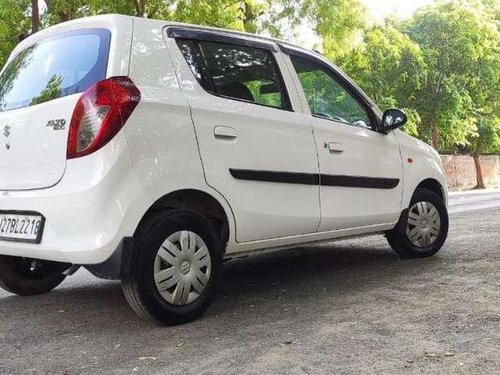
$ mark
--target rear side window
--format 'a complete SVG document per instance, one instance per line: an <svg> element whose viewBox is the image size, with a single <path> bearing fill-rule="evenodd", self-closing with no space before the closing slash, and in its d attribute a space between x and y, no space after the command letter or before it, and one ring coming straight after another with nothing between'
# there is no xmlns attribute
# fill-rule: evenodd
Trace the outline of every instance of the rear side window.
<svg viewBox="0 0 500 375"><path fill-rule="evenodd" d="M277 64L272 52L265 49L220 43L182 39L176 40L186 60L197 79L204 89L215 95L266 106L280 109L291 110L290 102Z"/></svg>
<svg viewBox="0 0 500 375"><path fill-rule="evenodd" d="M14 57L0 74L0 112L34 105L65 96L85 91L91 85L106 78L109 47L110 41L110 31L102 29L90 29L66 33L45 39L27 48Z"/></svg>

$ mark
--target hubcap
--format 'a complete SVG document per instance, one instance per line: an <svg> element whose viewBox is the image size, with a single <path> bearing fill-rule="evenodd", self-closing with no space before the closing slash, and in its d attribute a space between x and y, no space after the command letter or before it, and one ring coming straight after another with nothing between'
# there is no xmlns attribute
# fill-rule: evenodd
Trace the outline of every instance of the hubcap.
<svg viewBox="0 0 500 375"><path fill-rule="evenodd" d="M174 305L184 305L192 302L198 298L204 291L210 278L211 268L211 259L210 254L206 245L202 238L195 233L190 231L178 231L169 236L163 243L159 249L155 258L154 265L154 277L156 288L163 299Z"/></svg>
<svg viewBox="0 0 500 375"><path fill-rule="evenodd" d="M406 232L409 240L415 246L423 248L430 246L436 241L439 235L441 227L441 221L439 213L435 206L428 202L418 202L411 207L409 211L408 223Z"/></svg>
<svg viewBox="0 0 500 375"><path fill-rule="evenodd" d="M189 274L191 266L189 261L183 261L180 265L180 272L184 275L185 275Z"/></svg>

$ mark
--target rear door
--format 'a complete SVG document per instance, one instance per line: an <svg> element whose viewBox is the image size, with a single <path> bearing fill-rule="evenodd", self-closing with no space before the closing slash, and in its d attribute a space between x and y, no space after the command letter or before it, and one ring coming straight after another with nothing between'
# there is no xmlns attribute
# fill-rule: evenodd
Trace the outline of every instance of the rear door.
<svg viewBox="0 0 500 375"><path fill-rule="evenodd" d="M312 123L316 142L320 169L321 220L320 231L327 231L392 223L396 222L401 212L402 178L402 166L399 143L393 132L384 135L376 130L377 116L374 109L358 88L354 85L341 73L322 60L311 55L290 53L290 58L311 114L309 121Z"/></svg>
<svg viewBox="0 0 500 375"><path fill-rule="evenodd" d="M80 93L98 81L106 78L111 32L104 29L83 29L50 36L20 51L10 59L0 75L0 190L14 190L43 188L56 184L63 175L66 165L66 156L69 122Z"/></svg>
<svg viewBox="0 0 500 375"><path fill-rule="evenodd" d="M167 41L174 56L178 61L180 82L192 109L192 114L207 182L224 195L231 205L236 221L237 242L246 242L316 232L319 222L320 210L319 206L318 165L311 123L306 121L303 113L295 113L293 104L298 102L296 95L286 83L279 65L282 58L273 43L243 39L224 34L200 31L169 29Z"/></svg>

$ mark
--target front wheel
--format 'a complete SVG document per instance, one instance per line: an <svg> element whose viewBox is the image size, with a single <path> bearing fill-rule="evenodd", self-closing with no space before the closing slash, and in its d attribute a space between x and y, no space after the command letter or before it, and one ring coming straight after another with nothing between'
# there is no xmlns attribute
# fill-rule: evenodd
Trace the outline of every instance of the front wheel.
<svg viewBox="0 0 500 375"><path fill-rule="evenodd" d="M66 277L63 272L67 270L70 266L69 264L60 263L35 259L7 256L0 256L0 287L5 290L11 293L24 296L40 294L48 292L58 286Z"/></svg>
<svg viewBox="0 0 500 375"><path fill-rule="evenodd" d="M400 220L399 225L393 230L387 232L386 235L389 243L394 250L403 257L408 258L420 258L432 256L440 250L444 243L447 237L449 221L446 207L442 199L435 193L426 189L417 189L412 198L409 209Z"/></svg>
<svg viewBox="0 0 500 375"><path fill-rule="evenodd" d="M182 324L193 320L202 315L214 299L222 264L222 247L214 229L207 219L192 212L180 210L158 212L150 216L138 231L134 239L133 267L130 275L121 282L125 296L130 305L137 314L143 318L165 324Z"/></svg>

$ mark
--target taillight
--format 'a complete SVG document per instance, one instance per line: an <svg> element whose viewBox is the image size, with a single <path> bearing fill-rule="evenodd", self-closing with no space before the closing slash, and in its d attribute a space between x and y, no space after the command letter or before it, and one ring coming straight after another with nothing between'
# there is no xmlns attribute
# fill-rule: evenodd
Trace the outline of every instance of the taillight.
<svg viewBox="0 0 500 375"><path fill-rule="evenodd" d="M70 125L67 150L67 159L75 158L87 155L94 152L107 144L118 132L129 118L139 101L141 96L140 91L128 77L114 77L96 83L84 92L78 101L74 110Z"/></svg>

